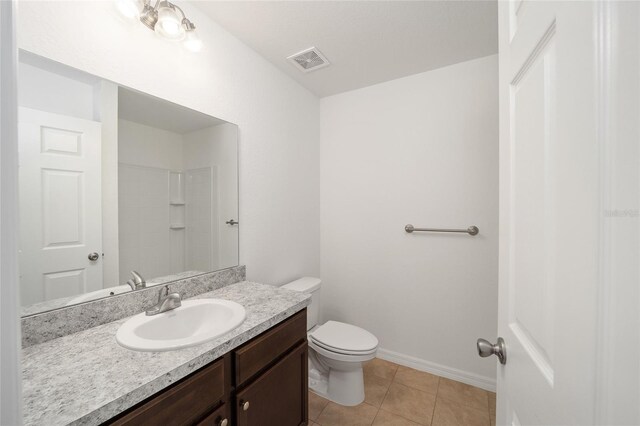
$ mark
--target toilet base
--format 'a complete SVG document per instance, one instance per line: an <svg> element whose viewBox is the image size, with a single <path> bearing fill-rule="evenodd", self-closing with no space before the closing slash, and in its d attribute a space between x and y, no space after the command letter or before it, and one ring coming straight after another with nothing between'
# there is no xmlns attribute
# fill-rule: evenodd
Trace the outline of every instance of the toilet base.
<svg viewBox="0 0 640 426"><path fill-rule="evenodd" d="M310 362L309 375L309 388L315 393L338 404L346 406L354 406L358 405L364 401L364 389L363 372L362 368L358 368L347 371L342 371L330 369L328 373L324 373L312 367Z"/></svg>
<svg viewBox="0 0 640 426"><path fill-rule="evenodd" d="M339 404L347 406L353 406L358 405L363 402L365 397L364 393L363 368L359 368L348 371L331 370L329 375L328 390L327 394L330 395L331 400Z"/></svg>
<svg viewBox="0 0 640 426"><path fill-rule="evenodd" d="M324 374L317 370L310 367L308 379L309 387L313 392L329 400L328 393L328 375Z"/></svg>

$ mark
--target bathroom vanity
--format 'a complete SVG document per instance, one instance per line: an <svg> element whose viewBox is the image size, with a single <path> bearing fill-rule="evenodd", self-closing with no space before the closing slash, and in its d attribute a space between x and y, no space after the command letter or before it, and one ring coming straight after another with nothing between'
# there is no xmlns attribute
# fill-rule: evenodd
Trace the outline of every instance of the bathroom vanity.
<svg viewBox="0 0 640 426"><path fill-rule="evenodd" d="M212 340L192 347L160 352L133 351L118 344L115 337L117 331L129 318L123 318L23 348L23 393L25 425L96 425L105 424L128 425L147 424L178 425L298 425L307 423L307 366L306 309L309 303L309 295L257 283L243 281L225 284L189 299L217 298L237 302L246 309L246 319L239 327Z"/></svg>
<svg viewBox="0 0 640 426"><path fill-rule="evenodd" d="M305 309L217 360L106 423L115 426L128 426L150 424L177 425L226 426L234 424L245 426L273 424L278 425L301 425L307 423L307 362L306 313Z"/></svg>

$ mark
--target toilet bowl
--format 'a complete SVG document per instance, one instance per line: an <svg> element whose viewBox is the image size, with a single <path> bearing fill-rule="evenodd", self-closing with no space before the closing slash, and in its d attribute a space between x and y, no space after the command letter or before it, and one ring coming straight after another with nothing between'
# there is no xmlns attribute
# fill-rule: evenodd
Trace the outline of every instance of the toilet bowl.
<svg viewBox="0 0 640 426"><path fill-rule="evenodd" d="M373 334L357 326L337 321L328 321L322 325L318 325L318 316L320 300L320 287L321 281L317 278L305 277L285 285L282 287L290 290L310 293L312 298L307 314L307 322L309 353L309 387L316 393L330 400L342 405L351 406L357 405L364 401L363 363L375 358L379 341Z"/></svg>

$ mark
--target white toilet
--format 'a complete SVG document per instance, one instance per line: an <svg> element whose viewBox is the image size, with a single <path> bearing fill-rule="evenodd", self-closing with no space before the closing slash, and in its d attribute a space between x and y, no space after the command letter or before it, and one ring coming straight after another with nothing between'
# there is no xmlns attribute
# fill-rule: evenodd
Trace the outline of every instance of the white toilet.
<svg viewBox="0 0 640 426"><path fill-rule="evenodd" d="M378 340L373 334L359 327L349 324L333 321L328 321L322 325L318 326L321 280L317 278L305 277L282 286L282 288L311 294L312 298L307 310L307 322L309 353L309 387L315 392L339 404L349 406L357 405L364 401L363 362L369 361L375 357L378 345Z"/></svg>

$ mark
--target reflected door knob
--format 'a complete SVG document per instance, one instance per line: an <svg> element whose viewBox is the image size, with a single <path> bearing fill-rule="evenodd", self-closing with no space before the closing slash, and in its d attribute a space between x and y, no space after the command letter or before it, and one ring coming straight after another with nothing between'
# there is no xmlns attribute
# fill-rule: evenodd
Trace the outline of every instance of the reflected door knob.
<svg viewBox="0 0 640 426"><path fill-rule="evenodd" d="M477 339L477 345L478 353L480 357L488 357L495 354L498 358L501 364L505 365L507 361L506 346L504 340L499 336L496 344L493 344L488 341L484 339Z"/></svg>
<svg viewBox="0 0 640 426"><path fill-rule="evenodd" d="M99 258L99 254L97 252L93 252L88 255L88 259L93 262L93 261L97 261Z"/></svg>
<svg viewBox="0 0 640 426"><path fill-rule="evenodd" d="M240 401L240 404L243 411L247 411L248 410L250 405L248 401Z"/></svg>

